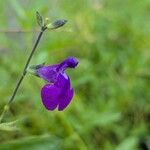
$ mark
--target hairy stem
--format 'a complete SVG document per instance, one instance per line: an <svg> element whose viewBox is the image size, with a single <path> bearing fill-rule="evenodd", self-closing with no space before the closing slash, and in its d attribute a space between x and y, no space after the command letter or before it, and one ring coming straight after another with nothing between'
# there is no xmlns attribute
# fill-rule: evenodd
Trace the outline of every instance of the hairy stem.
<svg viewBox="0 0 150 150"><path fill-rule="evenodd" d="M6 113L9 109L10 106L13 101L20 86L27 72L28 71L26 71L32 58L35 51L39 43L44 31L48 28L46 27L42 27L37 39L34 46L33 47L33 48L26 62L21 76L18 81L14 90L11 97L8 102L4 107L2 113L0 117L0 123L1 123Z"/></svg>

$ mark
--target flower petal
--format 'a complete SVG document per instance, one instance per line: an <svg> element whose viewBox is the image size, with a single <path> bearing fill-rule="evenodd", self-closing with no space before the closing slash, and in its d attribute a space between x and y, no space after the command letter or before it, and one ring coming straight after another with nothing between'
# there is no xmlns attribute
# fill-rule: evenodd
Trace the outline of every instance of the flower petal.
<svg viewBox="0 0 150 150"><path fill-rule="evenodd" d="M61 88L63 90L64 89L68 90L66 89L70 89L70 79L66 73L60 73L57 78L57 81L55 83L56 86Z"/></svg>
<svg viewBox="0 0 150 150"><path fill-rule="evenodd" d="M61 89L61 93L59 97L59 103L58 110L60 110L60 111L65 109L69 104L74 94L74 90L72 89L71 89L70 85L71 87L70 83L70 79L67 75L66 73L63 73L59 74L59 75L57 79L57 82L54 84Z"/></svg>
<svg viewBox="0 0 150 150"><path fill-rule="evenodd" d="M58 110L61 111L65 109L69 104L70 103L72 98L74 94L74 90L72 89L68 89L68 90L64 92L61 96L61 100L59 101Z"/></svg>
<svg viewBox="0 0 150 150"><path fill-rule="evenodd" d="M77 66L78 62L79 61L75 58L73 57L69 57L62 62L58 64L47 66L45 66L43 65L32 68L36 75L51 83L55 83L59 74L63 74L66 69L69 68L75 68Z"/></svg>
<svg viewBox="0 0 150 150"><path fill-rule="evenodd" d="M63 72L64 71L68 68L75 68L78 64L78 60L76 58L72 57L69 57L66 59L61 63L59 65L57 69L57 71Z"/></svg>
<svg viewBox="0 0 150 150"><path fill-rule="evenodd" d="M61 93L61 89L55 86L55 85L48 84L44 86L41 90L41 96L43 104L46 108L46 109L51 110L53 110L58 106L60 93Z"/></svg>
<svg viewBox="0 0 150 150"><path fill-rule="evenodd" d="M36 70L37 75L47 81L51 83L54 83L56 81L58 74L59 74L56 70L58 66L59 65L52 65L50 66L44 66Z"/></svg>

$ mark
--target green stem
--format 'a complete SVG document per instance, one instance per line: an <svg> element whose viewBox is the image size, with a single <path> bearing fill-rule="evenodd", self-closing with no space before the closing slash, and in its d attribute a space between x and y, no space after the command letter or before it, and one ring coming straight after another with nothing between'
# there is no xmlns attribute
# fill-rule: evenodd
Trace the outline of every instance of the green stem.
<svg viewBox="0 0 150 150"><path fill-rule="evenodd" d="M41 30L41 32L40 32L33 48L26 62L21 76L18 81L14 90L11 97L8 102L4 107L2 113L0 117L0 123L1 123L6 113L9 109L10 106L14 99L21 84L27 72L28 71L26 71L32 58L35 51L37 47L44 32L47 28L48 27L42 27Z"/></svg>

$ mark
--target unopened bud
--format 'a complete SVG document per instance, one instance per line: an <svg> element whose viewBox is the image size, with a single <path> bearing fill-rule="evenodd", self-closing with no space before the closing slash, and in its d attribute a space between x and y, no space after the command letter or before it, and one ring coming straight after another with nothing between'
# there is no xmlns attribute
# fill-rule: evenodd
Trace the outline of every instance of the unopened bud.
<svg viewBox="0 0 150 150"><path fill-rule="evenodd" d="M52 29L56 29L60 27L61 27L66 24L67 20L61 19L63 20L57 20L54 22L47 25L47 28Z"/></svg>

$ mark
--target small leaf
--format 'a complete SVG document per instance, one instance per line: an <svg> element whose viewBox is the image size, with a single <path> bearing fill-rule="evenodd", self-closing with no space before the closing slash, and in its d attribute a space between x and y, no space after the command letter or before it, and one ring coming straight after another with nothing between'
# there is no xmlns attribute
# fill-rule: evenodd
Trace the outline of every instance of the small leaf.
<svg viewBox="0 0 150 150"><path fill-rule="evenodd" d="M0 124L0 130L7 131L14 131L19 130L18 126L17 128L18 120L15 121L3 123Z"/></svg>
<svg viewBox="0 0 150 150"><path fill-rule="evenodd" d="M37 22L38 23L40 27L44 26L44 23L43 18L37 10L36 14Z"/></svg>
<svg viewBox="0 0 150 150"><path fill-rule="evenodd" d="M12 150L12 149L17 150L42 150L40 149L48 150L52 150L57 149L55 150L61 149L61 145L62 145L61 139L58 138L54 136L50 135L42 135L40 136L31 136L24 138L20 138L16 140L10 141L6 143L0 144L0 150L7 150L11 149Z"/></svg>

